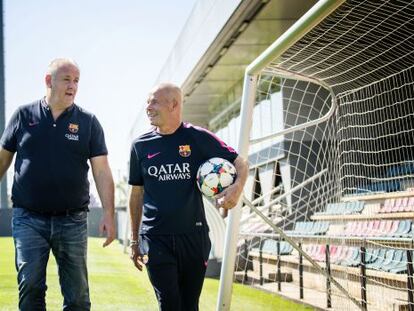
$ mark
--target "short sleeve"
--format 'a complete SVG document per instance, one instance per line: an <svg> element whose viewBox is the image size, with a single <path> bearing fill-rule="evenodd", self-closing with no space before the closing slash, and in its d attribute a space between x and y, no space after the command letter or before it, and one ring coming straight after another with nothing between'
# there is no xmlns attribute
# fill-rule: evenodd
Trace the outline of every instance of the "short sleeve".
<svg viewBox="0 0 414 311"><path fill-rule="evenodd" d="M141 186L144 184L140 165L140 161L136 150L136 146L134 143L131 148L129 166L129 180L128 182L130 185Z"/></svg>
<svg viewBox="0 0 414 311"><path fill-rule="evenodd" d="M93 158L94 157L103 155L107 155L108 153L105 141L104 132L102 127L99 122L95 116L93 116L92 119L91 130L91 134L89 146L89 158Z"/></svg>
<svg viewBox="0 0 414 311"><path fill-rule="evenodd" d="M207 160L208 159L214 157L219 157L227 160L231 162L234 162L238 155L236 151L231 147L229 146L217 136L211 132L203 128L199 128L198 132L200 136L197 140Z"/></svg>
<svg viewBox="0 0 414 311"><path fill-rule="evenodd" d="M17 139L16 135L18 127L19 127L20 119L20 109L19 109L15 111L15 112L12 116L7 126L4 131L0 141L2 148L7 150L8 151L12 152L16 152L17 148Z"/></svg>

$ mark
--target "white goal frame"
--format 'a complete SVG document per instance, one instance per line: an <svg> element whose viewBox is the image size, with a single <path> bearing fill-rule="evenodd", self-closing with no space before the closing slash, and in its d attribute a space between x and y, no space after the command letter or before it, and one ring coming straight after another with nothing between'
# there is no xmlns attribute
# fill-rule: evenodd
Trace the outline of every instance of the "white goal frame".
<svg viewBox="0 0 414 311"><path fill-rule="evenodd" d="M249 139L252 122L252 118L255 101L256 84L260 71L264 69L270 62L281 55L291 46L322 21L326 17L342 4L346 0L321 0L315 5L308 12L293 25L255 60L246 69L245 73L241 105L241 122L244 126L240 127L240 132L238 146L238 154L247 159L249 146L252 141ZM230 310L234 269L236 257L238 236L242 211L242 201L240 200L237 206L230 211L226 231L218 297L216 310L225 311ZM287 77L289 76L297 79L298 77L285 72L283 75ZM271 135L272 137L287 134L286 133L276 133ZM313 124L323 122L322 118L312 122ZM289 128L289 132L294 131L299 129L299 127ZM307 124L300 125L300 129L311 125ZM265 137L252 142L257 142L270 137Z"/></svg>

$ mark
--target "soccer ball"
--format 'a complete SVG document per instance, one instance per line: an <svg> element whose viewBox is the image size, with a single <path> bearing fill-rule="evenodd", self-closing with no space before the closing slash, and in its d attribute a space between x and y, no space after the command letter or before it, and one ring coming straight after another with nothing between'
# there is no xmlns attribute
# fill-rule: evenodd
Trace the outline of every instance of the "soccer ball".
<svg viewBox="0 0 414 311"><path fill-rule="evenodd" d="M197 175L197 184L201 192L207 197L211 197L221 192L233 183L236 177L236 170L232 163L226 160L221 158L216 157L208 160L201 165L198 170Z"/></svg>

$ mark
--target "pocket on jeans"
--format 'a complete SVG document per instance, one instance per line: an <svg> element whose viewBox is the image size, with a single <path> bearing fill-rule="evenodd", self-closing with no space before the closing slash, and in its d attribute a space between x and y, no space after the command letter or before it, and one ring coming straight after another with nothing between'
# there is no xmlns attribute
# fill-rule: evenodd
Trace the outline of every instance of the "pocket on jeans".
<svg viewBox="0 0 414 311"><path fill-rule="evenodd" d="M86 220L87 218L87 211L80 211L78 212L74 212L69 214L70 219L74 222L82 222Z"/></svg>
<svg viewBox="0 0 414 311"><path fill-rule="evenodd" d="M13 218L24 217L26 217L29 213L29 211L23 208L15 207L12 210L12 214Z"/></svg>

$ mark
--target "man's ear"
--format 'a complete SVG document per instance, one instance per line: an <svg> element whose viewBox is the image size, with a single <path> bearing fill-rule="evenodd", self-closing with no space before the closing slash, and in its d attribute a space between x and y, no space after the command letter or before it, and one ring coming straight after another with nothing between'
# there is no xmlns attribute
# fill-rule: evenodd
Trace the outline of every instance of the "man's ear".
<svg viewBox="0 0 414 311"><path fill-rule="evenodd" d="M52 86L52 76L49 74L48 73L45 77L45 83L48 88L51 88Z"/></svg>
<svg viewBox="0 0 414 311"><path fill-rule="evenodd" d="M172 102L172 110L178 109L177 108L179 103L178 102L174 97L171 102Z"/></svg>

